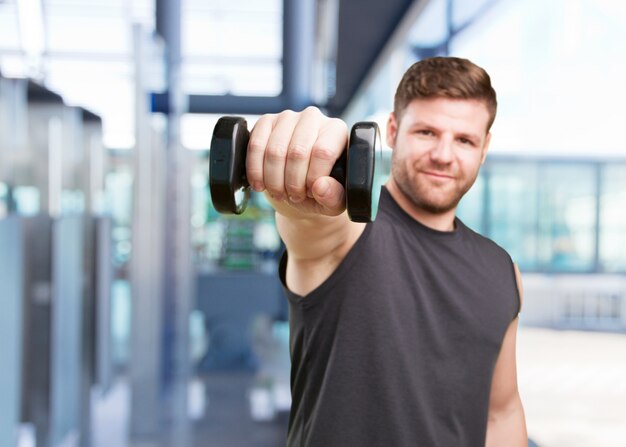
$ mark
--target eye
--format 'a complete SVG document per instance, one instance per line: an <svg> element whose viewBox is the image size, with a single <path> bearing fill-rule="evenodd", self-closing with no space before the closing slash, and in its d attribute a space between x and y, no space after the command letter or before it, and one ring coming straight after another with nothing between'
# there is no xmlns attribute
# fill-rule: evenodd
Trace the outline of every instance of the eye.
<svg viewBox="0 0 626 447"><path fill-rule="evenodd" d="M434 134L431 130L427 129L418 129L414 132L419 135L429 136L433 136Z"/></svg>
<svg viewBox="0 0 626 447"><path fill-rule="evenodd" d="M463 137L461 137L457 140L464 145L466 145L475 146L475 145L473 141Z"/></svg>

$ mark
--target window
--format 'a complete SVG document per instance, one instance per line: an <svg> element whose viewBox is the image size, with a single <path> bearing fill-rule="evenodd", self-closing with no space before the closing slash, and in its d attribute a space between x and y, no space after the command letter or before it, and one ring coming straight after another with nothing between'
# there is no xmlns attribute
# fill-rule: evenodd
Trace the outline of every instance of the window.
<svg viewBox="0 0 626 447"><path fill-rule="evenodd" d="M513 259L522 269L533 270L538 268L538 244L537 225L539 177L538 167L534 162L495 162L489 165L489 173L487 213L487 235L508 250Z"/></svg>
<svg viewBox="0 0 626 447"><path fill-rule="evenodd" d="M564 164L550 163L540 167L539 174L540 182L538 212L538 260L540 268L551 271L592 271L595 266L595 242L597 197L596 196L596 166L592 164Z"/></svg>
<svg viewBox="0 0 626 447"><path fill-rule="evenodd" d="M485 168L483 168L472 188L468 191L459 204L457 212L457 216L462 220L464 224L476 231L484 234L486 230L485 225L485 190L487 173Z"/></svg>
<svg viewBox="0 0 626 447"><path fill-rule="evenodd" d="M600 211L599 256L601 269L608 272L626 271L626 164L610 165L604 167L601 185Z"/></svg>
<svg viewBox="0 0 626 447"><path fill-rule="evenodd" d="M626 271L626 207L626 164L604 165L596 161L550 161L538 159L514 159L504 156L496 156L489 159L473 188L465 196L459 206L458 215L470 227L492 239L506 249L522 270L544 272L622 272Z"/></svg>
<svg viewBox="0 0 626 447"><path fill-rule="evenodd" d="M233 0L229 2L197 0L185 0L183 4L182 51L183 55L182 76L182 83L185 93L220 95L226 94L260 96L276 96L282 92L282 0Z"/></svg>

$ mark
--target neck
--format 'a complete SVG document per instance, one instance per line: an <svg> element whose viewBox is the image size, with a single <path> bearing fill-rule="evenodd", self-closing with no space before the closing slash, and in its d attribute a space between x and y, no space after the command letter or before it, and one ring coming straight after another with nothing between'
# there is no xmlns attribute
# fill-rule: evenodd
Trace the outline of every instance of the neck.
<svg viewBox="0 0 626 447"><path fill-rule="evenodd" d="M391 178L386 185L388 191L402 209L414 219L423 225L438 231L454 231L454 225L456 207L444 213L434 213L424 210L413 203L402 191Z"/></svg>

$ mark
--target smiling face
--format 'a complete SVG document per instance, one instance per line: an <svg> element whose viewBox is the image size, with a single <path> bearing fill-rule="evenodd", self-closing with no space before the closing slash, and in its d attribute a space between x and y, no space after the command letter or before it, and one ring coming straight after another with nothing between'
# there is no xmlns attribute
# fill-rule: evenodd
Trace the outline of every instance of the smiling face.
<svg viewBox="0 0 626 447"><path fill-rule="evenodd" d="M488 131L490 115L484 102L479 100L453 99L440 97L425 99L416 99L410 102L403 112L399 123L394 112L390 115L387 126L387 145L393 149L392 158L392 176L389 183L390 193L399 192L404 202L417 213L433 215L453 215L460 200L473 184L486 155L491 135Z"/></svg>

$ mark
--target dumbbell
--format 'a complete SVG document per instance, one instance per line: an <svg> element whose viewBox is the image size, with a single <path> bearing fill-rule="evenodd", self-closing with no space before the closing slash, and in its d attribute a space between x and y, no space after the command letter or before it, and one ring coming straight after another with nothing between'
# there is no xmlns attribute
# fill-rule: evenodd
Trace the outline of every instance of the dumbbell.
<svg viewBox="0 0 626 447"><path fill-rule="evenodd" d="M209 157L210 159L209 180L211 196L214 208L219 212L225 214L240 214L245 211L250 195L250 186L246 176L246 158L249 136L246 119L235 116L220 117L215 127L212 138ZM375 122L358 122L351 129L348 146L334 165L329 175L345 186L346 208L351 221L366 222L373 220L376 210L379 190L375 188L377 176L375 173L381 164L382 150L379 127Z"/></svg>

